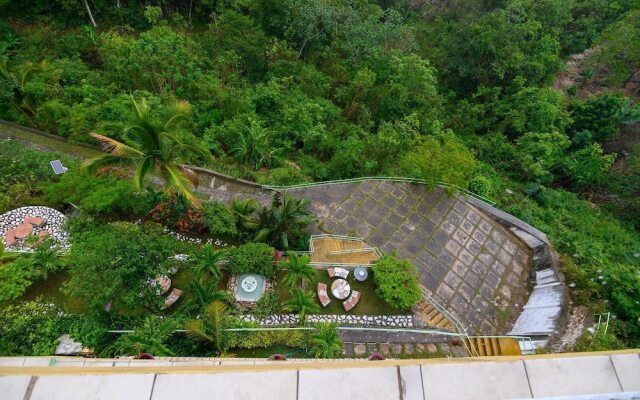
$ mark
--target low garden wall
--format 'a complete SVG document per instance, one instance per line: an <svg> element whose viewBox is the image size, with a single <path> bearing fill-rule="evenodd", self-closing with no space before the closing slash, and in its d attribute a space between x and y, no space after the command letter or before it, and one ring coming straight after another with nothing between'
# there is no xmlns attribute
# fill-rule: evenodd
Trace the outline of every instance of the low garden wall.
<svg viewBox="0 0 640 400"><path fill-rule="evenodd" d="M413 320L413 316L407 315L326 315L307 315L307 323L318 323L322 322L331 323L336 323L340 325L370 326L375 327L395 327L410 328L414 327ZM262 318L257 318L252 315L244 315L239 318L245 321L258 323L263 326L290 325L299 325L299 316L296 314L278 314Z"/></svg>

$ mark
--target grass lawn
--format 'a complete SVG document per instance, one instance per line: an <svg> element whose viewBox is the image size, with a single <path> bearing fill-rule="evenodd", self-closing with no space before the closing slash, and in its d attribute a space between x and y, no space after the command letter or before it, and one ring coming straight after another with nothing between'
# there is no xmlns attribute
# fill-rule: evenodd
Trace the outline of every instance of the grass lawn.
<svg viewBox="0 0 640 400"><path fill-rule="evenodd" d="M64 140L60 140L50 137L38 134L0 123L0 136L17 138L37 145L45 148L49 150L57 151L68 154L75 158L91 158L104 153L99 150L68 143Z"/></svg>
<svg viewBox="0 0 640 400"><path fill-rule="evenodd" d="M15 300L16 303L27 301L32 301L42 297L42 301L47 301L52 303L59 307L66 312L71 313L81 313L87 310L87 305L77 298L72 297L66 294L61 290L64 284L70 279L67 271L63 270L48 275L47 279L35 282L28 288L24 295Z"/></svg>
<svg viewBox="0 0 640 400"><path fill-rule="evenodd" d="M349 314L362 315L398 315L410 313L409 311L400 310L393 308L381 299L375 292L375 286L371 271L367 280L363 282L359 282L354 279L352 271L347 279L350 285L352 290L356 290L362 293L360 300L356 306L349 312L345 311L341 301L334 298L330 295L332 302L326 307L322 307L317 297L316 288L318 282L325 283L329 288L332 281L325 270L316 270L316 279L307 285L307 291L312 292L317 303L321 309L320 314L332 314L345 315ZM290 297L290 289L282 282L287 271L280 271L277 277L277 284L276 288L283 303L287 301Z"/></svg>

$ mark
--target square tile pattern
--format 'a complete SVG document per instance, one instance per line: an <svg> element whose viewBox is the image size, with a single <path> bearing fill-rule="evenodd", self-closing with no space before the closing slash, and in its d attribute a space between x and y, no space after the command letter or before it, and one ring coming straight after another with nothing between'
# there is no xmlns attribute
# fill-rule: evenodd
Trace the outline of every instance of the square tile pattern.
<svg viewBox="0 0 640 400"><path fill-rule="evenodd" d="M359 183L346 183L289 190L290 194L311 199L311 209L320 217L316 232L357 236L386 253L394 252L400 257L411 260L418 269L421 283L461 320L471 333L496 334L502 331L522 291L531 257L530 250L513 234L459 196L446 194L441 188L428 189L420 185L382 181L367 181Z"/></svg>

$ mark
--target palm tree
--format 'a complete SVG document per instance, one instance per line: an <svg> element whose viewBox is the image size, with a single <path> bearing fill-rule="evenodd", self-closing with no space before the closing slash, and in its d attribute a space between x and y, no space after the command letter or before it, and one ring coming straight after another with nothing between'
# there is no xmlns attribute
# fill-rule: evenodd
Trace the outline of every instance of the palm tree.
<svg viewBox="0 0 640 400"><path fill-rule="evenodd" d="M221 273L217 265L221 260L223 254L223 250L217 250L212 244L205 244L200 250L193 253L192 258L195 262L195 274L201 281L208 273L212 278L216 282L220 279Z"/></svg>
<svg viewBox="0 0 640 400"><path fill-rule="evenodd" d="M253 169L258 170L263 167L269 167L272 163L280 158L278 155L282 150L281 148L274 148L272 137L273 131L268 130L263 127L257 121L251 121L250 126L245 126L242 131L238 132L239 143L231 151L232 155L240 162L247 164L251 164Z"/></svg>
<svg viewBox="0 0 640 400"><path fill-rule="evenodd" d="M176 329L178 325L174 320L148 316L145 320L143 326L137 329L132 333L125 334L116 341L108 350L115 355L138 355L141 353L149 353L159 356L171 356L175 354L167 347L166 342L168 338Z"/></svg>
<svg viewBox="0 0 640 400"><path fill-rule="evenodd" d="M300 256L294 253L293 253L288 256L288 260L284 264L288 272L283 282L288 286L293 288L300 283L305 283L311 281L315 276L315 271L309 263L310 259L308 256Z"/></svg>
<svg viewBox="0 0 640 400"><path fill-rule="evenodd" d="M185 325L187 336L197 341L211 343L217 354L220 354L225 348L226 341L225 328L228 320L226 306L221 300L216 300L207 306L206 313L203 318L186 322Z"/></svg>
<svg viewBox="0 0 640 400"><path fill-rule="evenodd" d="M217 282L213 281L205 283L195 280L190 285L190 289L192 297L189 303L190 308L198 310L198 313L204 314L208 305L217 300L222 301L226 301L229 299L229 295L226 291L217 289Z"/></svg>
<svg viewBox="0 0 640 400"><path fill-rule="evenodd" d="M138 102L132 97L135 115L130 126L126 127L123 135L124 143L96 133L90 134L102 144L102 149L109 153L84 162L83 167L95 172L106 166L115 165L135 168L134 180L139 190L143 188L144 179L150 174L156 173L164 180L164 191L168 194L178 194L184 197L191 204L198 208L202 205L190 188L190 184L197 186L198 182L197 174L191 169L184 166L184 162L189 155L196 155L208 160L212 157L207 150L199 146L187 144L180 140L175 133L179 126L185 119L190 110L188 102L175 102L169 111L169 116L164 120L160 120L152 116L150 108L144 97Z"/></svg>
<svg viewBox="0 0 640 400"><path fill-rule="evenodd" d="M290 312L298 313L300 322L300 325L304 325L307 316L312 313L319 312L320 309L311 293L305 293L302 289L296 288L291 291L292 298L284 304L284 309Z"/></svg>
<svg viewBox="0 0 640 400"><path fill-rule="evenodd" d="M343 343L338 333L337 324L333 323L320 323L315 326L316 330L309 340L311 347L310 353L317 358L336 358L342 351L343 347Z"/></svg>
<svg viewBox="0 0 640 400"><path fill-rule="evenodd" d="M249 198L248 199L238 200L234 197L231 203L231 211L234 216L239 227L245 230L256 230L259 226L256 214L260 208L260 203L253 199Z"/></svg>
<svg viewBox="0 0 640 400"><path fill-rule="evenodd" d="M275 193L271 208L264 208L260 214L259 219L259 223L261 227L256 236L256 241L265 241L286 250L289 248L289 237L300 232L308 227L314 219L313 214L307 210L310 203L308 199L298 199L285 195L282 202L280 200L279 193Z"/></svg>
<svg viewBox="0 0 640 400"><path fill-rule="evenodd" d="M0 77L8 83L12 87L13 93L13 98L11 101L15 107L28 117L32 116L36 114L35 107L29 102L25 93L25 87L37 73L48 70L48 63L45 59L39 63L27 62L21 64L13 68L8 67L9 58L4 55L0 57Z"/></svg>

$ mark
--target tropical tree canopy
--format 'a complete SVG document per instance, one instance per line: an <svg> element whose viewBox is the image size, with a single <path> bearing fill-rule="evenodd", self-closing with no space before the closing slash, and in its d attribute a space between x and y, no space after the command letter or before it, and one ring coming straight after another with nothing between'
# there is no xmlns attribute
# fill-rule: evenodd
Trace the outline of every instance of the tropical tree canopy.
<svg viewBox="0 0 640 400"><path fill-rule="evenodd" d="M167 194L178 194L195 206L199 208L201 203L192 191L190 185L198 186L198 178L196 173L191 169L183 165L191 156L197 156L205 160L210 160L210 155L207 150L202 147L183 142L176 133L177 129L189 113L190 107L188 103L184 101L175 102L171 107L166 118L160 119L154 116L145 98L138 101L131 96L134 109L134 116L130 124L125 128L123 136L124 142L96 133L90 134L101 143L103 150L109 154L99 156L84 163L83 167L95 172L104 167L113 165L127 168L131 168L135 171L133 179L139 190L143 188L145 180L150 175L157 174L163 181L164 189Z"/></svg>
<svg viewBox="0 0 640 400"><path fill-rule="evenodd" d="M291 299L284 303L284 309L290 312L298 313L300 320L300 324L304 325L306 321L306 318L309 314L319 312L320 308L316 302L314 296L310 293L305 292L298 288L294 288L291 292Z"/></svg>
<svg viewBox="0 0 640 400"><path fill-rule="evenodd" d="M215 283L220 279L221 273L217 265L221 260L222 262L223 251L217 249L209 243L207 243L192 253L191 258L195 261L194 270L195 275L201 280L207 278L211 278Z"/></svg>
<svg viewBox="0 0 640 400"><path fill-rule="evenodd" d="M176 321L171 319L164 319L159 317L149 316L144 320L143 325L132 333L123 334L111 347L110 354L118 356L137 356L142 353L149 353L156 356L172 356L174 354L166 344L168 337L177 329L178 325Z"/></svg>
<svg viewBox="0 0 640 400"><path fill-rule="evenodd" d="M225 350L227 345L226 340L227 339L225 329L228 323L228 317L226 305L221 300L215 300L206 307L206 313L201 319L191 320L185 323L186 332L188 337L194 340L211 344L215 353L219 354Z"/></svg>
<svg viewBox="0 0 640 400"><path fill-rule="evenodd" d="M260 229L256 236L256 241L263 241L286 250L290 248L291 240L296 238L303 234L315 217L308 209L310 203L308 199L297 199L293 197L285 195L280 200L280 195L276 193L270 208L264 208L259 216L259 223Z"/></svg>
<svg viewBox="0 0 640 400"><path fill-rule="evenodd" d="M310 259L309 256L303 255L298 255L294 253L288 254L288 259L284 264L287 274L284 283L293 288L301 283L305 283L311 281L315 276L315 270L309 263Z"/></svg>
<svg viewBox="0 0 640 400"><path fill-rule="evenodd" d="M315 331L308 341L311 346L310 353L317 358L336 358L341 354L343 347L343 342L338 333L337 324L333 323L321 323L315 325Z"/></svg>

